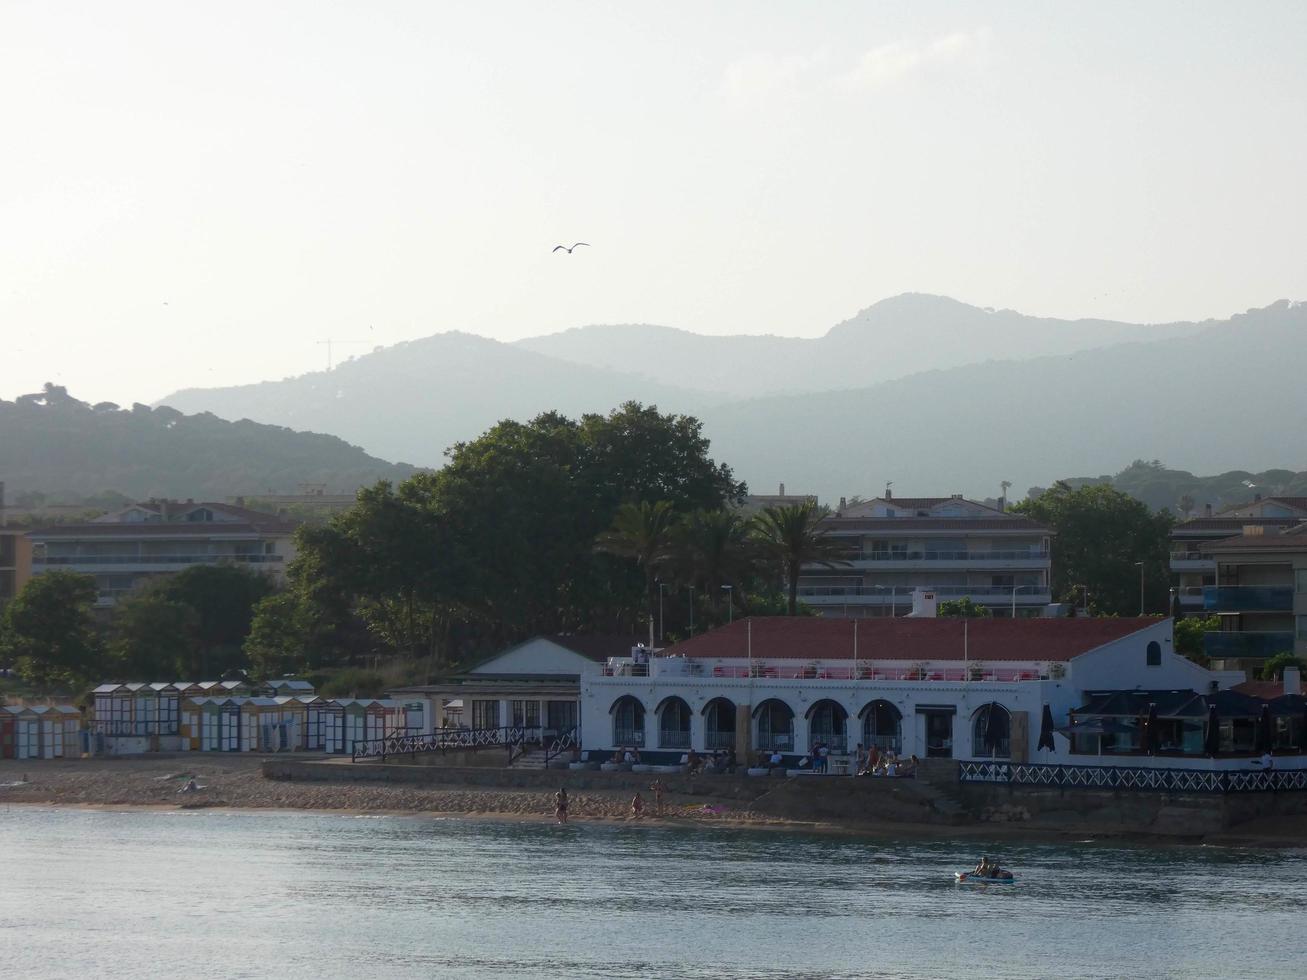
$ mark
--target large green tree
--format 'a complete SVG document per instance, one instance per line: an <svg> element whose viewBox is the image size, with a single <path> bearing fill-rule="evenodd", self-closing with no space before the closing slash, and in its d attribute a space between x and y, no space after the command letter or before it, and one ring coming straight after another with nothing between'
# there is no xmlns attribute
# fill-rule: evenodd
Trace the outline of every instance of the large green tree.
<svg viewBox="0 0 1307 980"><path fill-rule="evenodd" d="M643 502L623 504L618 510L611 528L599 536L596 545L600 551L634 560L644 576L644 598L646 607L650 648L654 645L655 624L654 605L654 588L658 570L670 562L674 556L675 537L678 525L677 515L669 501Z"/></svg>
<svg viewBox="0 0 1307 980"><path fill-rule="evenodd" d="M191 566L176 574L160 580L149 587L160 599L186 607L194 617L194 642L176 666L180 677L198 680L216 678L231 670L242 670L247 666L242 647L249 632L255 604L275 590L272 581L265 575L234 564Z"/></svg>
<svg viewBox="0 0 1307 980"><path fill-rule="evenodd" d="M1169 512L1153 513L1147 505L1105 484L1073 488L1061 481L1035 499L1021 502L1012 509L1048 526L1055 532L1052 544L1053 594L1065 601L1073 601L1076 590L1086 585L1098 611L1110 615L1137 615L1140 611L1140 586L1142 562L1145 613L1166 614L1169 582L1169 535L1174 522Z"/></svg>
<svg viewBox="0 0 1307 980"><path fill-rule="evenodd" d="M98 591L93 577L66 571L52 571L33 577L6 606L0 622L0 658L13 664L24 678L37 688L74 688L94 678L101 671L102 649L93 614Z"/></svg>
<svg viewBox="0 0 1307 980"><path fill-rule="evenodd" d="M108 640L109 672L113 677L131 681L147 681L183 677L199 680L203 678L190 672L194 652L199 641L199 616L188 604L165 597L159 590L151 588L123 597L114 607Z"/></svg>
<svg viewBox="0 0 1307 980"><path fill-rule="evenodd" d="M821 522L829 511L809 500L797 504L767 507L755 517L756 538L761 548L781 570L788 597L787 609L790 616L796 615L798 610L798 581L803 565L819 565L830 568L847 563L848 546L830 534Z"/></svg>
<svg viewBox="0 0 1307 980"><path fill-rule="evenodd" d="M699 421L630 402L607 415L588 415L577 421L549 412L528 422L502 421L475 440L452 446L444 469L416 476L395 489L385 486L363 493L354 509L324 526L299 532L299 557L292 568L296 589L318 608L366 620L379 650L417 656L429 651L439 660L452 660L539 633L588 630L610 632L629 629L647 607L647 577L636 560L595 548L599 535L612 528L620 508L664 501L677 516L699 509L719 509L741 499L745 489L726 466L712 461Z"/></svg>

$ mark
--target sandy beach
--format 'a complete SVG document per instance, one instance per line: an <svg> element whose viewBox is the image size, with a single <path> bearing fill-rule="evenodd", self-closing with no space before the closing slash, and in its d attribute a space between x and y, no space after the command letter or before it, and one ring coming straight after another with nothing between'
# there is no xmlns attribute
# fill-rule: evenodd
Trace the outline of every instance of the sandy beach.
<svg viewBox="0 0 1307 980"><path fill-rule="evenodd" d="M0 804L38 804L94 807L241 808L456 815L553 820L554 810L553 792L480 788L428 788L402 785L338 782L299 782L265 779L260 772L260 755L207 753L181 757L144 756L127 759L38 760L0 760ZM631 793L625 790L603 791L570 791L569 820L664 822L688 821L799 829L816 826L718 804L706 810L703 802L666 794L663 813L657 814L652 792L645 792L643 817L631 815ZM192 775L202 789L193 793L179 793Z"/></svg>

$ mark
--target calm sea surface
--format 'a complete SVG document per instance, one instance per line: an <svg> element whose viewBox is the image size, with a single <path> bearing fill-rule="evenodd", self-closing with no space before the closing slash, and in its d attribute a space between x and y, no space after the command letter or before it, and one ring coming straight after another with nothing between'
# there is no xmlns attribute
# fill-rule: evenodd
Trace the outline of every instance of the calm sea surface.
<svg viewBox="0 0 1307 980"><path fill-rule="evenodd" d="M345 816L239 813L88 812L14 807L0 810L0 973L11 976L335 977L689 977L986 977L1301 977L1305 935L1301 898L1307 891L1307 854L1210 848L1129 848L1089 844L988 846L1021 877L1015 887L956 887L951 873L974 858L981 844L845 839L774 833Z"/></svg>

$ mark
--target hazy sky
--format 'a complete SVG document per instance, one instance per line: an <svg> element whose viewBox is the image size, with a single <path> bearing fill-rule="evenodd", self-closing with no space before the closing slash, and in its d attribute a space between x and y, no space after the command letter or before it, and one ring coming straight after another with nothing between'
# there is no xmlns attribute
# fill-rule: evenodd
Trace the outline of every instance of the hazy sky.
<svg viewBox="0 0 1307 980"><path fill-rule="evenodd" d="M257 381L321 368L324 337L358 342L336 356L455 328L507 340L595 322L655 322L711 333L756 332L815 335L886 295L919 290L1044 315L1150 320L1206 318L1307 294L1307 3L609 3L268 3L0 2L0 398L56 381L86 400L151 401L178 387ZM549 248L578 239L594 244L568 257Z"/></svg>

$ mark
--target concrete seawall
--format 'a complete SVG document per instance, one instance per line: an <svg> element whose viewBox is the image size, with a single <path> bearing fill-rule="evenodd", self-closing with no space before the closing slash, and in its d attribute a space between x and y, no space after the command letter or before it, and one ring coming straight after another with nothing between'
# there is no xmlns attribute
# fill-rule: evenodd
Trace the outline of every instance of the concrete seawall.
<svg viewBox="0 0 1307 980"><path fill-rule="evenodd" d="M380 782L405 785L551 792L564 785L571 791L646 791L654 778L661 779L669 793L710 802L730 802L763 814L797 821L826 823L866 831L885 824L1016 831L1027 830L1034 834L1137 835L1192 839L1236 831L1240 825L1259 818L1307 814L1307 793L1195 794L1073 789L958 783L952 766L933 767L923 778L906 780L804 776L794 778L513 769L401 763L350 763L340 760L268 759L261 772L268 779L322 782Z"/></svg>

